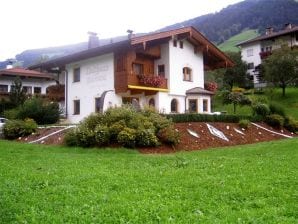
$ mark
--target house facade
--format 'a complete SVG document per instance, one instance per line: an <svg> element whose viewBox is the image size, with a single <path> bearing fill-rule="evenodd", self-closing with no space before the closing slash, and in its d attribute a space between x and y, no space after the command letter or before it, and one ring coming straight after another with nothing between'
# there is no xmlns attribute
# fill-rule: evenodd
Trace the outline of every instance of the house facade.
<svg viewBox="0 0 298 224"><path fill-rule="evenodd" d="M14 85L13 83L16 78L18 77L21 79L22 83L23 91L27 94L46 94L46 90L48 86L57 84L54 76L50 74L42 73L37 71L20 68L13 68L8 66L8 68L0 70L0 94L2 98L8 96L9 92L10 92Z"/></svg>
<svg viewBox="0 0 298 224"><path fill-rule="evenodd" d="M280 48L280 44L286 42L291 47L298 46L298 27L291 24L286 24L283 30L276 32L271 27L267 28L265 34L249 40L237 44L238 47L240 47L241 51L242 60L248 64L248 72L250 75L250 77L256 87L262 87L266 85L262 79L262 75L260 71L260 66L263 60L270 55L271 55L273 50Z"/></svg>
<svg viewBox="0 0 298 224"><path fill-rule="evenodd" d="M131 103L136 106L143 107L148 105L152 106L161 113L183 113L187 112L200 113L211 113L211 97L213 93L204 89L204 70L233 66L233 62L222 52L210 42L200 33L192 27L186 27L180 29L137 36L130 35L125 40L91 48L85 51L80 52L33 66L29 68L50 72L55 68L65 75L65 86L66 112L69 122L76 123L93 112L101 112L110 107L119 106L125 103Z"/></svg>

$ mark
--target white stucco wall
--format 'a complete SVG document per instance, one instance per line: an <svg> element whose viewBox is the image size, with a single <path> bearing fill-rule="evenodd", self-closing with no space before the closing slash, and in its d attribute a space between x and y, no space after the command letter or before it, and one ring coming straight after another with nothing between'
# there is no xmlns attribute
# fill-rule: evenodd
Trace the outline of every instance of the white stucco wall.
<svg viewBox="0 0 298 224"><path fill-rule="evenodd" d="M177 43L177 47L173 47L173 42L172 39L169 43L169 60L170 64L169 68L170 74L168 85L170 90L170 94L181 95L185 95L186 90L196 87L204 87L204 78L203 57L202 52L194 53L194 46L186 40L183 41L183 48L181 49L179 45L179 40ZM192 81L183 81L183 67L188 67L192 69Z"/></svg>
<svg viewBox="0 0 298 224"><path fill-rule="evenodd" d="M32 87L32 95L34 92L34 87L41 87L41 94L46 94L46 88L51 85L55 85L56 83L57 82L52 80L50 81L40 79L28 78L23 78L25 79L21 79L22 83L22 86L27 86ZM1 77L0 82L1 85L8 85L8 92L10 92L12 86L15 79L14 77Z"/></svg>
<svg viewBox="0 0 298 224"><path fill-rule="evenodd" d="M165 78L168 79L169 79L170 70L169 59L169 44L167 43L162 45L161 46L161 55L160 59L158 59L154 61L154 73L157 74L158 74L158 65L164 65L165 67Z"/></svg>
<svg viewBox="0 0 298 224"><path fill-rule="evenodd" d="M112 53L108 54L92 58L67 65L68 77L68 90L67 117L69 122L73 123L77 123L87 116L95 111L95 98L100 97L103 92L109 90L113 90L107 93L104 106L105 110L108 106L113 106L118 104L121 102L121 98L115 95L114 90L114 57ZM73 69L80 66L80 82L73 82ZM74 100L80 100L80 114L76 115L74 113ZM111 102L111 105L108 103Z"/></svg>

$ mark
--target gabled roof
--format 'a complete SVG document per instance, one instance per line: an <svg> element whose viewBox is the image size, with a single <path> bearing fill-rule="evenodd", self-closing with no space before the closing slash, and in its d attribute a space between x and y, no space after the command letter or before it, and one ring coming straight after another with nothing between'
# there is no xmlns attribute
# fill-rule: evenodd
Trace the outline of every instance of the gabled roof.
<svg viewBox="0 0 298 224"><path fill-rule="evenodd" d="M8 69L4 69L0 70L0 76L17 76L24 77L37 78L50 79L54 79L54 76L46 73L42 73L37 71L20 68L12 68Z"/></svg>
<svg viewBox="0 0 298 224"><path fill-rule="evenodd" d="M266 40L282 36L285 36L293 33L297 33L298 31L298 26L294 26L293 28L289 29L282 30L277 32L274 32L270 34L265 34L249 40L238 43L236 46L239 46L252 43L254 42L263 41L261 40Z"/></svg>
<svg viewBox="0 0 298 224"><path fill-rule="evenodd" d="M212 92L200 87L196 87L191 89L190 89L186 91L186 94L189 95L195 94L208 95L214 95L214 92Z"/></svg>
<svg viewBox="0 0 298 224"><path fill-rule="evenodd" d="M152 43L160 41L168 40L171 38L184 39L188 39L192 44L196 46L198 50L203 51L205 67L208 68L212 63L212 68L230 67L234 65L233 61L228 57L213 44L209 41L198 31L192 27L183 27L185 28L176 29L168 31L151 33L139 36L134 36L130 39L120 41L93 48L55 59L42 63L31 66L29 66L30 69L43 68L47 69L55 67L61 67L73 62L75 62L86 59L121 50L126 50L139 47L143 45L144 49L148 43L152 45Z"/></svg>

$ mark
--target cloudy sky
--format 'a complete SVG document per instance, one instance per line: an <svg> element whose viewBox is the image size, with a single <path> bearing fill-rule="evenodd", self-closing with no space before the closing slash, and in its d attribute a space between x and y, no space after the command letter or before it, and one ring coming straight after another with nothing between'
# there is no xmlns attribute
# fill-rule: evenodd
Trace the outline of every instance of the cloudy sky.
<svg viewBox="0 0 298 224"><path fill-rule="evenodd" d="M1 8L0 19L1 23L0 42L0 61L8 58L12 58L17 54L27 49L32 49L69 44L87 41L87 31L97 32L100 38L107 38L122 35L126 35L126 29L132 29L135 33L153 31L163 27L169 25L209 13L217 12L231 4L242 1L243 0L184 0L182 1L170 0L72 0L5 0L0 3Z"/></svg>

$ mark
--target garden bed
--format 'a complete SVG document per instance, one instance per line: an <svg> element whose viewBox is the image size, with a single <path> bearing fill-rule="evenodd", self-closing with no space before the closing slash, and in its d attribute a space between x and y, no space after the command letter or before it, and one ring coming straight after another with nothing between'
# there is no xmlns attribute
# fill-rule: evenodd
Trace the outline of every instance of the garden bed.
<svg viewBox="0 0 298 224"><path fill-rule="evenodd" d="M224 140L210 134L206 123L202 122L190 122L186 123L179 123L175 124L175 128L180 134L180 143L174 147L166 145L162 145L158 147L138 149L143 153L170 153L183 150L190 151L217 147L237 145L250 144L260 142L269 141L286 138L280 135L272 133L252 125L247 129L240 129L237 123L232 123L210 122L207 124L210 124L225 134L229 141ZM63 129L63 127L50 127L48 128L40 128L35 134L18 139L18 141L24 142L28 142L34 141L59 130ZM67 130L51 136L41 141L37 142L39 144L58 145L62 145L64 136L64 135ZM276 130L263 123L257 123L261 126L279 133L291 136L298 136L284 129L280 130ZM192 131L198 134L198 138L191 135L188 130ZM235 129L242 131L243 134L238 133Z"/></svg>

